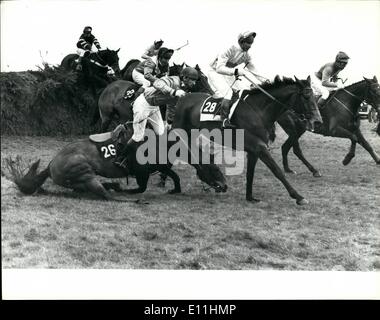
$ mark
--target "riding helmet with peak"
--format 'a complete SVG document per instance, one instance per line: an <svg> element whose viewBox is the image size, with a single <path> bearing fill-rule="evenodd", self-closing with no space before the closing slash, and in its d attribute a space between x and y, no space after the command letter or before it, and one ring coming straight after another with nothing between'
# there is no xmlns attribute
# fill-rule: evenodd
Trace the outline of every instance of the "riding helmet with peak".
<svg viewBox="0 0 380 320"><path fill-rule="evenodd" d="M86 26L83 31L83 33L90 32L92 31L92 27L90 26Z"/></svg>
<svg viewBox="0 0 380 320"><path fill-rule="evenodd" d="M344 52L340 51L336 56L336 61L341 62L347 62L348 60L349 59L350 59L348 55Z"/></svg>
<svg viewBox="0 0 380 320"><path fill-rule="evenodd" d="M158 52L158 58L165 57L163 58L170 59L174 52L174 50L173 49L169 49L165 47L161 47Z"/></svg>
<svg viewBox="0 0 380 320"><path fill-rule="evenodd" d="M256 36L256 33L251 31L247 31L240 33L238 36L238 41L240 42L244 41L249 42L251 42L251 44Z"/></svg>
<svg viewBox="0 0 380 320"><path fill-rule="evenodd" d="M181 72L181 77L187 77L193 80L198 80L198 71L195 69L191 67L185 67Z"/></svg>

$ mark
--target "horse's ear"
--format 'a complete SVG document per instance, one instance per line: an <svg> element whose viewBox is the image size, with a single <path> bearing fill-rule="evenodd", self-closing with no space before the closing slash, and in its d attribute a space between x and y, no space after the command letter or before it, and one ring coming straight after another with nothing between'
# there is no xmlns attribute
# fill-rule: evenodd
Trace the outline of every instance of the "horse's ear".
<svg viewBox="0 0 380 320"><path fill-rule="evenodd" d="M375 77L374 75L373 80L376 82L378 82L376 75Z"/></svg>
<svg viewBox="0 0 380 320"><path fill-rule="evenodd" d="M200 68L198 64L196 64L195 69L199 71L200 71Z"/></svg>
<svg viewBox="0 0 380 320"><path fill-rule="evenodd" d="M363 76L363 79L367 81L370 79L367 79L367 78Z"/></svg>
<svg viewBox="0 0 380 320"><path fill-rule="evenodd" d="M311 82L311 78L310 75L309 75L306 80L307 80L307 81L309 84L310 86Z"/></svg>
<svg viewBox="0 0 380 320"><path fill-rule="evenodd" d="M185 62L183 62L181 66L182 69L185 65Z"/></svg>
<svg viewBox="0 0 380 320"><path fill-rule="evenodd" d="M116 49L116 53L118 53L120 51L120 47L117 51Z"/></svg>

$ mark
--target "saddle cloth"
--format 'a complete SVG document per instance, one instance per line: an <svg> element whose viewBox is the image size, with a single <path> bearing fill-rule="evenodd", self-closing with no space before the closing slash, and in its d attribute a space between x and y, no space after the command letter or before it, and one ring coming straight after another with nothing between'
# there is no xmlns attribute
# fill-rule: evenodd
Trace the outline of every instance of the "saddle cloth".
<svg viewBox="0 0 380 320"><path fill-rule="evenodd" d="M221 121L220 111L222 98L215 98L211 96L206 99L203 103L200 110L200 121ZM229 118L231 118L241 97L243 91L241 90L232 98L234 101L230 109L229 116Z"/></svg>
<svg viewBox="0 0 380 320"><path fill-rule="evenodd" d="M98 150L98 151L105 160L112 160L117 156L116 149L116 142L114 141L113 140L111 136L111 132L105 132L107 133L95 134L89 136L89 140L95 144Z"/></svg>

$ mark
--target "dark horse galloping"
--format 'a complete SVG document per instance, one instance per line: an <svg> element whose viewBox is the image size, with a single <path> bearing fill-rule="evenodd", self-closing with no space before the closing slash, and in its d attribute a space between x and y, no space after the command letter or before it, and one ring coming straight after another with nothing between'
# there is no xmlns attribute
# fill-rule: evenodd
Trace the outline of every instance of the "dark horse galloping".
<svg viewBox="0 0 380 320"><path fill-rule="evenodd" d="M15 183L24 194L33 194L45 181L49 176L55 184L72 189L77 192L88 191L106 200L129 201L122 198L113 196L106 190L111 188L117 191L124 191L128 193L140 193L146 190L148 180L151 173L158 171L168 175L172 178L175 186L175 188L168 193L176 193L181 192L180 184L180 180L177 174L171 168L173 163L161 164L153 164L135 165L127 171L113 164L112 156L116 156L115 147L117 140L111 139L111 133L107 133L102 135L95 135L92 139L97 140L98 145L89 139L85 139L74 142L67 145L55 155L46 168L38 174L37 171L40 160L32 164L27 174L21 178L16 179ZM211 164L209 165L193 165L196 169L198 177L203 181L208 184L218 192L225 192L227 188L223 174L216 165ZM135 176L139 187L137 189L121 190L117 183L102 183L98 180L98 176L109 178L123 178L129 174ZM127 135L124 139L128 139Z"/></svg>
<svg viewBox="0 0 380 320"><path fill-rule="evenodd" d="M246 151L248 156L248 166L246 176L247 181L246 186L246 200L251 201L255 201L252 195L252 186L255 167L258 159L262 160L272 172L283 184L292 198L296 199L297 204L306 204L307 200L303 197L290 185L281 169L276 163L269 152L268 147L270 132L275 122L282 113L289 109L299 114L304 114L311 125L322 121L310 85L310 77L306 80L279 79L277 76L274 83L263 85L262 88L268 92L275 100L262 92L258 89L254 89L250 91L244 91L239 99L238 103L231 120L239 129L244 129L244 151ZM200 111L201 107L208 95L201 93L190 93L179 100L173 124L173 129L180 128L185 130L190 135L191 129L197 129L206 128L210 130L216 128L220 127L220 123L210 122L200 122ZM229 146L236 150L236 145L233 143Z"/></svg>
<svg viewBox="0 0 380 320"><path fill-rule="evenodd" d="M112 79L107 75L110 66L112 68L116 76L120 76L119 60L118 53L120 49L116 50L112 50L108 49L90 53L87 57L82 59L82 73L86 82L91 85L98 89L101 88L105 88L109 84ZM67 71L74 70L77 64L76 61L79 56L76 54L69 54L63 59L61 63L61 67Z"/></svg>
<svg viewBox="0 0 380 320"><path fill-rule="evenodd" d="M358 115L358 110L363 99L374 106L380 107L380 88L376 76L372 79L366 79L331 93L331 97L320 111L324 125L316 129L314 132L322 135L343 138L347 138L351 140L350 150L343 160L343 165L348 165L355 155L356 143L358 143L368 151L377 164L380 164L380 158L373 149L364 137L360 129L360 118ZM289 167L287 155L292 146L295 154L307 167L311 171L315 177L321 177L319 171L312 166L304 157L298 141L307 129L303 123L297 119L297 116L290 112L286 112L277 120L280 125L289 136L282 146L282 155L284 170L290 173L295 173Z"/></svg>
<svg viewBox="0 0 380 320"><path fill-rule="evenodd" d="M140 85L137 84L131 81L123 80L117 80L107 86L101 94L99 98L98 104L101 121L101 132L106 132L115 115L119 116L118 122L123 123L129 120L128 116L130 113L131 104L134 100L134 96ZM213 93L211 87L209 86L207 78L197 65L195 68L198 72L198 79L195 84L195 90L193 87L193 92L205 92L211 94ZM179 75L185 64L179 65L174 64L174 65L170 67L169 74L174 75ZM130 94L130 98L125 99L126 94Z"/></svg>

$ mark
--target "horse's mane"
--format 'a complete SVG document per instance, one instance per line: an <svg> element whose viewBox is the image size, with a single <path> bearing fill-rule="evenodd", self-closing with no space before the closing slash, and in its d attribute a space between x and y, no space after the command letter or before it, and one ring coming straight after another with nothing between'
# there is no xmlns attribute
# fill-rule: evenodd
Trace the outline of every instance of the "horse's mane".
<svg viewBox="0 0 380 320"><path fill-rule="evenodd" d="M344 88L347 89L351 89L355 87L360 84L364 83L365 82L364 78L363 80L353 83L346 87Z"/></svg>
<svg viewBox="0 0 380 320"><path fill-rule="evenodd" d="M267 83L262 84L264 85L260 85L261 88L265 90L270 89L274 89L282 87L284 85L289 85L296 84L296 81L291 78L285 77L282 78L278 75L277 74L273 82ZM262 91L256 88L254 88L250 90L245 90L245 93L248 94L253 94L262 93Z"/></svg>

